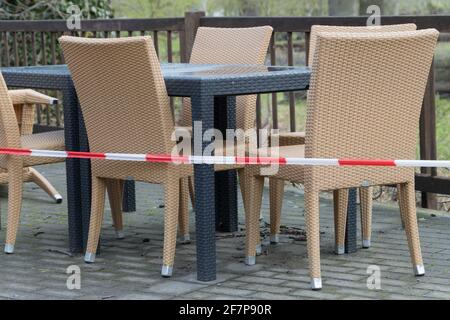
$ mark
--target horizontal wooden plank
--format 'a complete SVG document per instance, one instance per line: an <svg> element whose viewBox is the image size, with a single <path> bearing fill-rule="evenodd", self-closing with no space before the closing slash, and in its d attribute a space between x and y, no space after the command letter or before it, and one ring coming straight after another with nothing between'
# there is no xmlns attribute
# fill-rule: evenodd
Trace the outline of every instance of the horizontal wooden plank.
<svg viewBox="0 0 450 320"><path fill-rule="evenodd" d="M271 25L276 32L306 32L310 31L312 25L330 25L357 26L366 25L367 17L205 17L201 19L201 26L214 27L249 27L267 25ZM416 23L419 29L430 28L435 28L441 32L450 32L450 15L435 15L431 16L383 16L380 22L384 25L389 24Z"/></svg>
<svg viewBox="0 0 450 320"><path fill-rule="evenodd" d="M450 195L450 177L435 177L425 174L416 174L416 190L419 191L433 193L441 194Z"/></svg>
<svg viewBox="0 0 450 320"><path fill-rule="evenodd" d="M126 31L130 30L133 31L150 30L165 31L169 30L174 31L180 31L184 30L184 18L161 18L157 19L109 19L87 20L82 20L81 25L81 31ZM0 31L14 31L37 32L62 32L69 31L65 20L47 20L25 21L20 21L16 20L12 21L6 21L4 20L0 22Z"/></svg>

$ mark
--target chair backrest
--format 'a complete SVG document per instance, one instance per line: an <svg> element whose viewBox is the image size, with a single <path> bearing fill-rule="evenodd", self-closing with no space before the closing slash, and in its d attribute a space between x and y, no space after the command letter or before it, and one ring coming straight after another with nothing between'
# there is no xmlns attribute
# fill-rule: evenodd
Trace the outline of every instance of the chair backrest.
<svg viewBox="0 0 450 320"><path fill-rule="evenodd" d="M318 33L317 44L312 67L312 76L308 97L306 136L306 157L311 158L389 159L414 159L420 114L427 81L439 33L434 29L417 31L366 34L344 33Z"/></svg>
<svg viewBox="0 0 450 320"><path fill-rule="evenodd" d="M20 132L16 116L12 102L9 96L8 91L6 84L2 75L0 73L0 147L5 148L20 148L21 146ZM5 156L0 156L3 158Z"/></svg>
<svg viewBox="0 0 450 320"><path fill-rule="evenodd" d="M59 40L63 49L65 58L72 75L86 126L91 151L98 152L145 153L170 154L175 143L171 139L174 127L169 101L158 58L151 37L139 37L112 39L92 39L63 36Z"/></svg>
<svg viewBox="0 0 450 320"><path fill-rule="evenodd" d="M311 29L310 38L310 43L308 55L308 65L312 65L317 39L317 34L321 32L340 32L363 33L370 33L389 32L412 31L418 30L416 24L399 24L397 25L371 26L339 26L317 25L313 25Z"/></svg>
<svg viewBox="0 0 450 320"><path fill-rule="evenodd" d="M261 26L263 27L241 28L216 28L200 27L197 32L190 59L190 63L197 64L264 64L273 30L271 26ZM254 127L256 116L256 96L243 96L237 98L236 115L236 128L249 129ZM181 124L187 126L191 126L191 110L189 102L185 99L181 120Z"/></svg>
<svg viewBox="0 0 450 320"><path fill-rule="evenodd" d="M273 29L271 26L261 26L263 27L241 28L216 28L202 27L198 28L190 59L190 63L199 64L264 64Z"/></svg>

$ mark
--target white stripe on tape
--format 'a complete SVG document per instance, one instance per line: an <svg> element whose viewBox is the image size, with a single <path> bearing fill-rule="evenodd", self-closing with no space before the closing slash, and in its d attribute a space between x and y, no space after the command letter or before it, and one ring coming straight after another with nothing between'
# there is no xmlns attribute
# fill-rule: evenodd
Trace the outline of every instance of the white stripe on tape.
<svg viewBox="0 0 450 320"><path fill-rule="evenodd" d="M146 161L146 155L144 154L127 154L109 153L105 153L105 159L110 160L129 161L138 161L143 162L141 161Z"/></svg>
<svg viewBox="0 0 450 320"><path fill-rule="evenodd" d="M65 158L68 156L67 152L63 151L42 150L33 150L32 148L30 156L40 157L59 158Z"/></svg>

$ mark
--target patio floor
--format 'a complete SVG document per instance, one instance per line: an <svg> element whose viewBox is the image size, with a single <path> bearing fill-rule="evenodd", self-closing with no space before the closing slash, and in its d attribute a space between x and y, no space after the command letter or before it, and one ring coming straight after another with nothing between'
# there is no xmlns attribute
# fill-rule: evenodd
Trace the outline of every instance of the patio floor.
<svg viewBox="0 0 450 320"><path fill-rule="evenodd" d="M250 267L244 266L244 240L242 231L235 234L217 234L218 281L210 283L196 282L195 258L195 240L190 244L177 246L176 261L172 279L164 279L160 277L162 247L163 195L161 187L147 184L137 184L138 212L124 214L126 240L115 240L108 207L102 235L102 252L97 257L96 264L88 265L84 263L81 255L71 256L67 251L67 205L54 205L45 193L32 184L27 184L25 188L22 221L14 256L0 253L0 299L252 299L450 299L450 219L428 210L419 210L419 226L427 275L422 278L415 278L412 273L406 239L400 224L398 207L377 204L374 209L374 222L373 247L368 250L360 250L355 254L339 256L334 255L334 238L331 200L325 198L321 200L321 223L322 265L324 288L321 292L310 291L304 236L295 228L304 228L303 197L299 192L286 192L282 224L291 228L285 229L279 245L265 245L265 254L257 258L257 266ZM49 178L65 197L65 167L60 164L40 168L41 172ZM68 290L66 268L74 264L81 268L81 290ZM381 290L369 290L367 286L367 270L372 264L381 268ZM1 188L2 222L6 225L6 186ZM263 207L264 221L268 221L268 198L266 190ZM0 233L1 243L5 238L5 227ZM194 225L192 213L191 230Z"/></svg>

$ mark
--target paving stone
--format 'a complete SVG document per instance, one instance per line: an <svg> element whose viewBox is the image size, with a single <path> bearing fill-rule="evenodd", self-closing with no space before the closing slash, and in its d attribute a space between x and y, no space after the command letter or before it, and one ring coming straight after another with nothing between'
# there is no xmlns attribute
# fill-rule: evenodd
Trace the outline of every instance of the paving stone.
<svg viewBox="0 0 450 320"><path fill-rule="evenodd" d="M237 281L252 283L262 284L273 285L279 285L286 281L285 280L270 278L259 277L249 276L243 276L245 277L241 277L234 279Z"/></svg>
<svg viewBox="0 0 450 320"><path fill-rule="evenodd" d="M255 291L238 289L234 288L229 288L221 286L211 286L201 290L203 291L201 292L216 294L221 295L236 296L240 296L242 297L250 295L255 293Z"/></svg>
<svg viewBox="0 0 450 320"><path fill-rule="evenodd" d="M206 287L208 285L202 285L188 282L174 281L163 281L163 282L149 286L144 292L153 292L162 294L173 295L179 295L183 294Z"/></svg>

